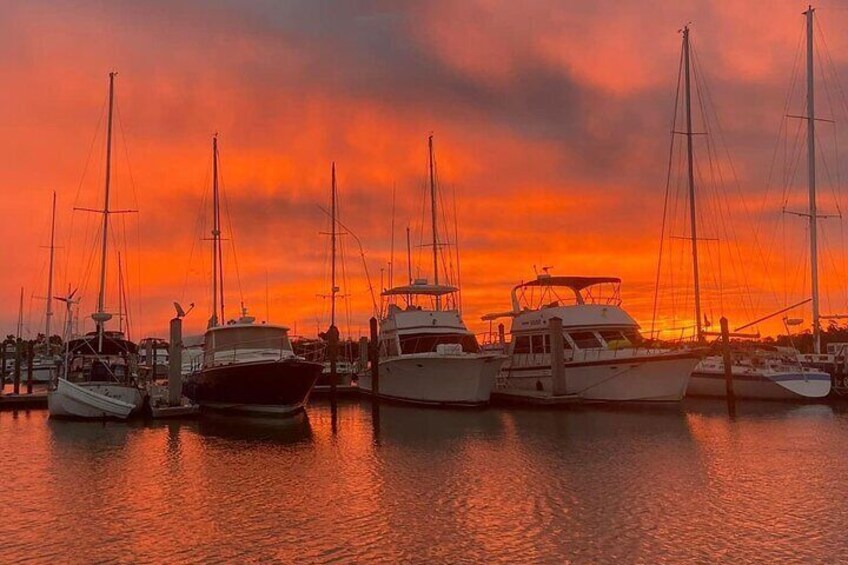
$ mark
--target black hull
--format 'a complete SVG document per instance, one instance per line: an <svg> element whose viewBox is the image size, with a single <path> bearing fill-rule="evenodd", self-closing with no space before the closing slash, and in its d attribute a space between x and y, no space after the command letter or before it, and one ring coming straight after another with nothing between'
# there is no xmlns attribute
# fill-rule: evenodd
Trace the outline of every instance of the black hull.
<svg viewBox="0 0 848 565"><path fill-rule="evenodd" d="M205 369L189 377L184 386L184 394L203 408L229 412L277 415L291 414L302 410L315 383L322 370L321 364L300 360L278 360L224 365Z"/></svg>

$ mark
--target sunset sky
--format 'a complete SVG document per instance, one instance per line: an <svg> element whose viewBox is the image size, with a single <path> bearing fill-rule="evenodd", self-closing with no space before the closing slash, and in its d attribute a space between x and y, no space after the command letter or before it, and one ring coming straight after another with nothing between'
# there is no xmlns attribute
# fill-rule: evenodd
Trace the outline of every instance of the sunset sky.
<svg viewBox="0 0 848 565"><path fill-rule="evenodd" d="M102 206L105 105L108 71L118 71L113 208L139 210L113 219L118 249L125 249L134 338L165 334L173 300L198 305L186 321L189 331L203 330L209 313L208 219L198 219L210 189L211 135L219 131L223 179L235 244L245 303L259 319L266 319L266 277L271 321L297 326L297 333L311 335L326 322L327 262L327 216L331 161L337 163L342 221L361 239L375 287L390 257L393 187L396 191L396 273L405 271L405 227L411 226L415 246L419 243L429 133L435 136L440 185L450 208L456 193L464 316L473 329L483 331L482 314L506 309L511 286L533 276L533 267L552 266L555 274L621 276L625 307L646 327L650 326L680 51L680 28L690 21L699 67L723 135L712 136L725 174L733 167L738 183L704 195L702 237L721 239L704 252L705 311L712 320L724 313L740 324L808 296L804 220L780 214L784 200L796 211L806 206L806 163L784 184L782 159L772 168L783 115L805 113L798 85L786 109L806 6L802 2L500 1L447 2L279 0L245 1L0 1L0 97L3 266L1 323L7 333L15 331L20 287L25 287L25 321L36 332L43 319L51 190L58 193L56 292L79 286L84 317L96 307L96 284L91 269L96 217L72 208ZM845 97L837 83L817 93L821 116L838 122L821 122L820 209L832 215L843 207L831 134L845 115ZM673 257L662 270L661 322L669 326L691 324L689 277L679 238L666 240ZM822 257L823 312L846 313L844 240L839 217L826 220ZM816 15L828 49L817 56L848 80L848 9L831 1L818 4ZM371 309L358 248L344 236L353 333L366 328ZM227 247L229 314L240 300L235 267ZM669 224L675 237L687 234L680 202ZM117 311L115 261L110 266L109 310ZM680 189L675 156L670 193ZM774 323L759 328L769 334L783 329ZM707 170L705 151L699 151L700 170ZM808 309L791 313L810 322ZM432 276L424 260L420 276Z"/></svg>

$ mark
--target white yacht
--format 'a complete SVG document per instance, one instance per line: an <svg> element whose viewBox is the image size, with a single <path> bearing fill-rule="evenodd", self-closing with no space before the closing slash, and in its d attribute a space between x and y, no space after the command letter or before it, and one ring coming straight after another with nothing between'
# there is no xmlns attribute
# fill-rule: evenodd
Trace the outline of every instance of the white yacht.
<svg viewBox="0 0 848 565"><path fill-rule="evenodd" d="M379 385L376 393L378 397L413 403L458 406L480 406L489 402L498 372L506 357L498 352L482 352L475 336L466 327L457 308L459 287L439 283L441 246L438 235L438 196L436 182L433 137L428 138L429 160L429 181L432 227L432 247L434 284L428 284L425 278L412 281L411 246L407 235L409 285L386 289L382 294L384 301L380 323L379 348ZM359 389L374 394L371 373L360 376Z"/></svg>
<svg viewBox="0 0 848 565"><path fill-rule="evenodd" d="M565 393L586 401L679 401L684 397L691 372L703 356L699 351L690 349L673 350L652 348L644 345L637 322L620 306L620 279L603 277L552 276L546 272L531 281L512 288L512 311L487 315L485 321L507 316L512 319L510 344L505 344L509 359L501 371L497 390L520 393L534 391L538 394L554 396L551 360L550 320L555 317L562 320L566 389ZM559 289L565 289L561 296Z"/></svg>
<svg viewBox="0 0 848 565"><path fill-rule="evenodd" d="M488 404L500 368L506 358L501 353L482 353L475 336L468 330L455 308L441 309L423 305L428 299L447 298L457 292L457 287L442 285L430 285L424 280L416 280L413 284L387 290L383 294L385 298L405 297L406 304L404 308L392 302L388 304L386 316L380 321L379 356L379 397L412 403L460 406L478 406ZM368 373L359 377L359 389L372 392L372 376Z"/></svg>

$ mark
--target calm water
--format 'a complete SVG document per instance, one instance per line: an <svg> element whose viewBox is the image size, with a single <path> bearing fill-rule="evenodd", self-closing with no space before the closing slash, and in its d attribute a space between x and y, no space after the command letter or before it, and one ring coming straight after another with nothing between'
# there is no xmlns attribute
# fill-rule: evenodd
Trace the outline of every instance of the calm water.
<svg viewBox="0 0 848 565"><path fill-rule="evenodd" d="M49 421L45 411L0 414L0 562L263 562L600 562L763 561L848 561L848 503L843 490L848 480L848 415L830 407L766 405L743 409L734 421L728 418L721 403L687 403L684 407L643 410L586 409L573 411L512 410L452 411L383 406L375 419L367 402L346 401L339 406L335 423L328 404L318 400L306 416L284 421L217 417L191 422L134 424Z"/></svg>

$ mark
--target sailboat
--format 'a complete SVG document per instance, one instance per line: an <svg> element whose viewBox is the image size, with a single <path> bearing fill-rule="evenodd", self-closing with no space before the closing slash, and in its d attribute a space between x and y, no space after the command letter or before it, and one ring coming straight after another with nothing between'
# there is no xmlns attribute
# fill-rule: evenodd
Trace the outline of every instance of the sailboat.
<svg viewBox="0 0 848 565"><path fill-rule="evenodd" d="M219 191L218 155L217 133L212 140L213 170L212 289L212 311L204 338L202 364L200 369L187 377L183 393L204 409L226 412L272 415L289 415L303 410L312 389L323 367L320 363L308 361L294 353L288 334L289 327L270 324L255 324L255 318L249 315L243 306L238 321L226 322L224 306L224 280Z"/></svg>
<svg viewBox="0 0 848 565"><path fill-rule="evenodd" d="M33 381L37 383L47 383L53 380L57 374L58 368L62 357L54 353L50 339L52 330L53 306L53 286L55 242L56 194L54 190L52 197L52 206L48 274L48 282L46 298L45 325L44 333L45 339L44 350L33 359Z"/></svg>
<svg viewBox="0 0 848 565"><path fill-rule="evenodd" d="M733 352L731 372L733 376L735 396L740 399L767 400L799 400L826 397L830 390L830 376L818 370L803 367L798 358L765 348L753 348ZM686 119L688 191L691 250L694 287L694 309L696 337L698 342L704 342L705 335L701 304L694 160L691 100L690 75L690 31L687 25L682 31L683 39L683 78ZM687 391L688 396L724 397L726 393L724 359L720 356L709 356L696 366L691 375ZM813 254L811 262L812 266L814 291L814 331L818 339L818 320L817 271L815 253L815 196L814 155L811 148L811 223ZM812 53L808 57L808 87L812 89ZM812 41L812 8L808 13L808 38L810 46ZM812 90L809 91L809 112L812 117ZM812 129L813 120L807 121Z"/></svg>
<svg viewBox="0 0 848 565"><path fill-rule="evenodd" d="M62 372L48 391L48 409L51 417L69 417L87 419L116 418L125 419L140 409L146 396L137 383L137 345L126 339L121 331L107 331L105 325L113 316L105 310L105 290L108 255L108 238L109 216L115 212L110 209L111 156L114 97L114 80L116 73L112 72L109 76L109 97L107 135L105 192L103 209L94 211L102 215L102 231L99 288L97 310L92 316L97 330L82 337L66 341Z"/></svg>
<svg viewBox="0 0 848 565"><path fill-rule="evenodd" d="M474 334L468 330L456 306L459 288L449 284L439 284L439 251L437 197L433 140L431 135L428 140L433 264L434 281L430 283L425 279L409 280L408 284L388 289L382 293L385 303L385 313L380 319L379 390L376 394L381 398L417 404L460 406L479 406L489 403L497 374L506 357L498 353L482 352ZM369 372L360 376L359 385L361 390L374 395L372 378ZM397 305L399 299L405 306Z"/></svg>
<svg viewBox="0 0 848 565"><path fill-rule="evenodd" d="M351 341L347 340L337 342L338 352L335 359L328 359L324 361L322 373L315 387L316 392L329 391L332 387L331 378L334 373L336 377L336 385L345 388L351 387L355 373L355 365L352 361ZM331 209L330 213L331 227L330 235L331 239L331 282L329 298L330 298L330 327L337 330L336 321L336 311L338 295L340 289L337 282L338 230L337 232L338 216L337 205L338 201L335 163L331 165Z"/></svg>

